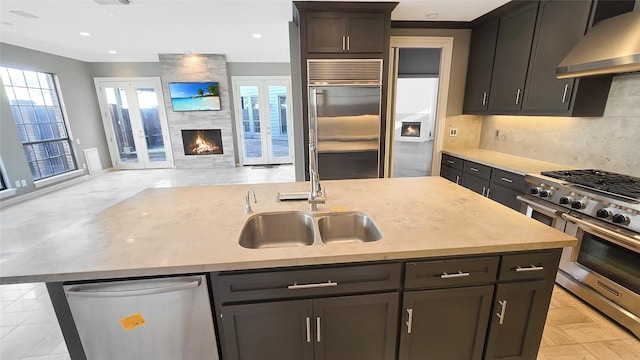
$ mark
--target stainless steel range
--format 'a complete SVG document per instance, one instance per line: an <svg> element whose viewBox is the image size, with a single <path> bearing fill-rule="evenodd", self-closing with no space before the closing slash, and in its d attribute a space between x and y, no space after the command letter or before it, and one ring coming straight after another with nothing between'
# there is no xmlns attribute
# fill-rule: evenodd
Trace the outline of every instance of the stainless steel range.
<svg viewBox="0 0 640 360"><path fill-rule="evenodd" d="M577 238L579 243L574 247L564 249L556 282L595 307L631 331L640 339L640 178L596 170L569 170L565 171L551 171L525 177L528 195L518 197L523 204L523 212L535 219Z"/></svg>

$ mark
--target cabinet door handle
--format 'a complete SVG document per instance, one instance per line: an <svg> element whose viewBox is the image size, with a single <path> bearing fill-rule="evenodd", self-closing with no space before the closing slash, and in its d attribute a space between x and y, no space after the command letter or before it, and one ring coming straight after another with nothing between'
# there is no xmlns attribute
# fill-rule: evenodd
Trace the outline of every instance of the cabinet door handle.
<svg viewBox="0 0 640 360"><path fill-rule="evenodd" d="M492 188L487 188L486 193L485 197L486 196L488 198L490 197L491 189Z"/></svg>
<svg viewBox="0 0 640 360"><path fill-rule="evenodd" d="M342 39L342 50L344 51L346 48L345 43L346 45L346 36L343 36Z"/></svg>
<svg viewBox="0 0 640 360"><path fill-rule="evenodd" d="M517 89L517 94L515 102L516 105L520 104L519 103L521 93L521 89Z"/></svg>
<svg viewBox="0 0 640 360"><path fill-rule="evenodd" d="M320 317L316 317L316 339L319 344L321 341L321 319Z"/></svg>
<svg viewBox="0 0 640 360"><path fill-rule="evenodd" d="M502 325L504 321L505 314L507 305L507 300L500 301L499 299L498 303L501 305L501 309L500 313L496 313L499 319L499 324Z"/></svg>
<svg viewBox="0 0 640 360"><path fill-rule="evenodd" d="M513 183L513 180L507 178L501 177L501 180L509 183Z"/></svg>
<svg viewBox="0 0 640 360"><path fill-rule="evenodd" d="M446 272L444 272L439 276L443 279L452 278L466 277L470 275L470 273L468 272L463 272L459 271L456 273L452 273L450 274Z"/></svg>
<svg viewBox="0 0 640 360"><path fill-rule="evenodd" d="M543 266L536 266L532 264L528 267L523 267L517 266L515 270L517 272L540 271L545 269L544 268Z"/></svg>
<svg viewBox="0 0 640 360"><path fill-rule="evenodd" d="M310 343L311 341L311 321L310 317L306 317L306 339L307 343Z"/></svg>
<svg viewBox="0 0 640 360"><path fill-rule="evenodd" d="M482 196L486 196L486 194L485 193L487 188L484 186L483 187L482 192Z"/></svg>
<svg viewBox="0 0 640 360"><path fill-rule="evenodd" d="M337 282L333 282L329 280L327 282L321 283L304 284L300 284L294 283L293 285L289 285L287 288L290 290L305 289L315 288L332 287L336 286L339 284Z"/></svg>
<svg viewBox="0 0 640 360"><path fill-rule="evenodd" d="M479 169L471 167L470 166L470 170L475 172L479 172Z"/></svg>
<svg viewBox="0 0 640 360"><path fill-rule="evenodd" d="M346 36L347 45L347 49L345 50L350 51L350 36Z"/></svg>
<svg viewBox="0 0 640 360"><path fill-rule="evenodd" d="M405 323L407 326L407 333L410 334L411 334L412 330L413 309L412 308L407 308L408 318L408 319Z"/></svg>
<svg viewBox="0 0 640 360"><path fill-rule="evenodd" d="M458 184L459 186L460 182L460 176L456 175L456 184Z"/></svg>
<svg viewBox="0 0 640 360"><path fill-rule="evenodd" d="M565 103L568 91L569 84L565 84L562 100L562 103Z"/></svg>
<svg viewBox="0 0 640 360"><path fill-rule="evenodd" d="M487 92L485 92L487 91L483 92L483 95L482 106L485 106L487 102Z"/></svg>

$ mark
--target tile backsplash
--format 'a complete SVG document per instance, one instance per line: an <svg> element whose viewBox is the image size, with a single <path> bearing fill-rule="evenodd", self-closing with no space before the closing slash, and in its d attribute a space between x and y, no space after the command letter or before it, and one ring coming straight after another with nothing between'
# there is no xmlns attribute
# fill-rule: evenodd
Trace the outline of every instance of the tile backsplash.
<svg viewBox="0 0 640 360"><path fill-rule="evenodd" d="M603 117L593 118L501 116L485 116L481 121L481 129L479 143L479 148L540 160L563 164L581 168L593 168L636 176L640 177L640 74L631 74L614 77ZM477 122L462 115L462 121L476 127ZM450 145L446 138L445 147Z"/></svg>

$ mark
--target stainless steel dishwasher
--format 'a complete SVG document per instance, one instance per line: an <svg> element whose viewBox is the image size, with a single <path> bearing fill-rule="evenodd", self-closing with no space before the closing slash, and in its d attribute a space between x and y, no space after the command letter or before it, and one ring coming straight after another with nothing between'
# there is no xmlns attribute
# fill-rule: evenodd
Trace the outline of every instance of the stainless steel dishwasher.
<svg viewBox="0 0 640 360"><path fill-rule="evenodd" d="M63 286L65 294L86 355L88 360L101 359L218 359L218 355L209 296L205 275L170 277L137 280L117 281Z"/></svg>

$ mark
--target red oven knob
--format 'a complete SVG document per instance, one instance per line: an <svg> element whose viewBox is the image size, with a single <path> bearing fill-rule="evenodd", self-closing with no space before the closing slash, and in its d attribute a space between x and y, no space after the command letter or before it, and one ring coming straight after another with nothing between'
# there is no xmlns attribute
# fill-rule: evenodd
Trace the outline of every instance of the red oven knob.
<svg viewBox="0 0 640 360"><path fill-rule="evenodd" d="M630 219L626 216L621 214L615 214L617 215L613 215L612 219L613 223L620 224L624 224L628 222L629 220Z"/></svg>
<svg viewBox="0 0 640 360"><path fill-rule="evenodd" d="M606 209L598 209L596 215L599 218L608 218L612 215L611 211L610 211Z"/></svg>

